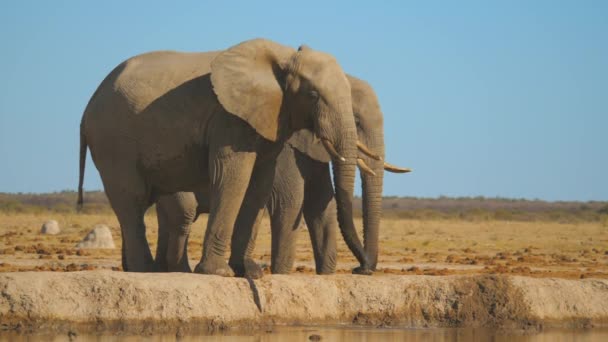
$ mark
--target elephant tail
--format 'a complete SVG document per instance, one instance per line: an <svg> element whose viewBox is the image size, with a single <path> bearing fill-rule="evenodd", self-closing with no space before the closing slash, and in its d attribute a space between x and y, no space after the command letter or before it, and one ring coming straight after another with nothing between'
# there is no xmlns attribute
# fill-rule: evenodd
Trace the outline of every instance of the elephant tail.
<svg viewBox="0 0 608 342"><path fill-rule="evenodd" d="M83 188L85 165L86 161L87 147L86 136L85 136L82 123L81 122L80 135L80 146L79 169L79 176L78 191L77 208L77 212L81 211L83 207Z"/></svg>

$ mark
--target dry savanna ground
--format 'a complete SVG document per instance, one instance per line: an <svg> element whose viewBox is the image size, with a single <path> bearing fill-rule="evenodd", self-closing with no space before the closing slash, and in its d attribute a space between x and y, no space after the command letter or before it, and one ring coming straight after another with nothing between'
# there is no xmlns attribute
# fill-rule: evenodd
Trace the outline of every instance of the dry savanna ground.
<svg viewBox="0 0 608 342"><path fill-rule="evenodd" d="M608 278L608 225L605 221L569 223L551 222L485 220L479 221L452 219L417 219L387 218L382 221L380 259L376 276L384 274L415 274L434 275L496 273L525 275L536 277L587 278ZM19 271L68 271L102 269L120 270L121 239L119 226L114 214L82 214L42 211L35 213L0 213L0 272ZM116 245L116 249L78 249L74 246L98 223L106 224L111 228ZM306 228L302 226L297 246L297 258L293 273L314 273L314 266L311 247ZM207 219L203 214L194 225L188 248L191 265L195 265L201 256L202 240ZM256 247L255 257L267 270L270 262L270 234L269 221L264 218ZM355 261L343 242L339 241L338 273L347 273L355 265ZM156 248L157 222L153 212L146 215L147 234L153 254ZM40 229L43 222L50 219L57 220L62 230L59 235L41 235ZM361 228L361 219L356 222Z"/></svg>

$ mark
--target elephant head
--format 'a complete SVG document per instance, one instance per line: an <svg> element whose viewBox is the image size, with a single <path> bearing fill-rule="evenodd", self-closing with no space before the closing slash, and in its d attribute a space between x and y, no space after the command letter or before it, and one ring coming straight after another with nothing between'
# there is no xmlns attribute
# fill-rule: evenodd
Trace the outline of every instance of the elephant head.
<svg viewBox="0 0 608 342"><path fill-rule="evenodd" d="M368 274L370 265L362 244L357 235L352 216L352 205L357 155L357 131L354 118L350 83L336 60L330 55L302 46L297 51L267 40L255 39L235 46L221 53L211 63L211 82L220 103L229 113L236 115L248 122L261 136L270 141L286 140L295 130L309 129L333 161L333 171L337 203L339 224L346 243L361 265L356 271Z"/></svg>
<svg viewBox="0 0 608 342"><path fill-rule="evenodd" d="M364 243L366 254L369 259L371 269L375 271L378 254L378 241L380 221L383 184L383 170L396 173L410 172L410 169L394 166L384 161L385 151L383 131L383 115L376 95L372 87L366 82L350 75L347 75L351 88L351 93L353 105L353 112L357 129L357 164L359 168L362 181L363 223ZM292 146L315 160L326 162L330 162L330 156L322 146L307 132L303 130L298 132L288 141Z"/></svg>

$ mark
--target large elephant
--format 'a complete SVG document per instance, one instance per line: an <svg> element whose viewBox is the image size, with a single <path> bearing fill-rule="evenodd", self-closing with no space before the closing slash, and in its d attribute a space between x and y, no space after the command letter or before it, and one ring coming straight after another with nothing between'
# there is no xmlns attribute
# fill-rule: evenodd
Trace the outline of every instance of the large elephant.
<svg viewBox="0 0 608 342"><path fill-rule="evenodd" d="M205 191L209 194L209 220L203 244L203 256L194 270L199 273L229 276L236 274L256 278L262 275L259 265L244 256L228 265L224 258L228 241L232 238L233 248L245 250L252 239L254 227L270 194L277 156L286 140L297 130L310 128L331 154L334 161L335 188L342 231L349 246L360 263L358 272L370 273L370 266L362 244L357 235L351 213L357 153L355 124L352 109L350 85L338 62L328 54L306 48L296 50L267 40L256 39L241 43L223 51L196 53L161 51L136 56L120 64L102 82L90 100L83 114L81 126L79 194L78 205L82 206L82 187L87 145L100 175L108 198L121 226L123 242L123 268L127 271L153 271L155 266L145 234L144 213L163 194Z"/></svg>
<svg viewBox="0 0 608 342"><path fill-rule="evenodd" d="M272 242L271 273L289 273L294 263L296 231L303 215L307 224L312 244L317 274L334 274L337 259L336 242L336 207L329 169L330 157L326 150L310 131L302 130L297 132L290 138L278 157L271 195L267 205L271 220ZM383 170L400 173L411 171L384 162L383 116L375 92L369 84L355 77L347 75L351 88L354 115L357 128L359 153L357 157L362 179L365 246L371 269L376 269L383 180ZM190 193L181 192L160 197L157 206L159 229L156 260L161 270L189 272L187 252L187 241L191 225L199 213L208 212L208 195L202 192ZM248 257L253 248L251 244L245 253ZM233 251L233 255L242 255L243 251Z"/></svg>

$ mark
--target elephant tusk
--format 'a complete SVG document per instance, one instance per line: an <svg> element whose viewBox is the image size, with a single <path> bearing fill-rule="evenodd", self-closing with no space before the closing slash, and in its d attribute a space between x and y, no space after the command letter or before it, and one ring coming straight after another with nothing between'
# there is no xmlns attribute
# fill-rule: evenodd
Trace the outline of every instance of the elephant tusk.
<svg viewBox="0 0 608 342"><path fill-rule="evenodd" d="M347 160L339 154L336 150L332 143L327 139L321 139L321 141L323 145L329 154L336 159L340 160L340 161L344 162Z"/></svg>
<svg viewBox="0 0 608 342"><path fill-rule="evenodd" d="M363 159L359 158L357 160L357 164L361 171L367 174L372 176L376 176L376 173L365 163Z"/></svg>
<svg viewBox="0 0 608 342"><path fill-rule="evenodd" d="M409 168L404 168L398 167L394 165L384 162L384 169L387 171L395 173L407 173L413 171Z"/></svg>
<svg viewBox="0 0 608 342"><path fill-rule="evenodd" d="M375 154L365 145L362 142L358 141L357 142L357 148L362 152L369 157L377 160L381 160L382 158L376 154Z"/></svg>

